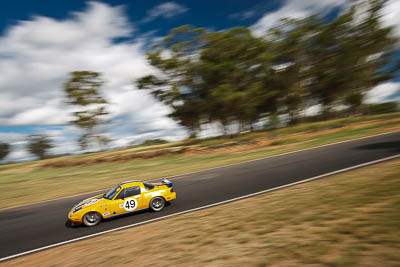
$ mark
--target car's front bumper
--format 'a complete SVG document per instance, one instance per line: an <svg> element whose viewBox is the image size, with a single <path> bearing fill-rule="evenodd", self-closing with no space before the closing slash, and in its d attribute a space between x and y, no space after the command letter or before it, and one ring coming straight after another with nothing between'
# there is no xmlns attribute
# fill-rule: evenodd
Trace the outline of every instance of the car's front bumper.
<svg viewBox="0 0 400 267"><path fill-rule="evenodd" d="M68 220L69 220L75 223L82 223L82 219L79 215L78 217L76 213L75 215L72 210L68 213Z"/></svg>

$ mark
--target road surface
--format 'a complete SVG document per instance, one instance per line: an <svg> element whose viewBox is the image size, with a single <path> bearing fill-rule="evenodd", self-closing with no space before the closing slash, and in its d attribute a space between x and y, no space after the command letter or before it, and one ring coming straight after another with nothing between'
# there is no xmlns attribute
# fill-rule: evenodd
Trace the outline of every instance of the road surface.
<svg viewBox="0 0 400 267"><path fill-rule="evenodd" d="M400 154L400 132L387 134L293 153L199 172L179 176L172 179L177 196L176 200L159 213L151 212L145 212L115 219L101 223L95 227L83 227L71 228L66 226L66 217L70 208L79 201L94 194L87 194L9 209L0 211L0 259L23 252L65 241L103 231L199 207L280 186L360 164ZM132 179L139 178L132 175Z"/></svg>

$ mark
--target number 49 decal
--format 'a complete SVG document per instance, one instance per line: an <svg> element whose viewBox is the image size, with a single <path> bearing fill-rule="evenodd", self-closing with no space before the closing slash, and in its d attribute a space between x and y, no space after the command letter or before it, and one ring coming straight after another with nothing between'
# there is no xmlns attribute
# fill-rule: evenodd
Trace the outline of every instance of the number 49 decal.
<svg viewBox="0 0 400 267"><path fill-rule="evenodd" d="M131 198L127 199L125 199L123 206L126 211L132 211L136 209L137 207L137 201L135 199Z"/></svg>

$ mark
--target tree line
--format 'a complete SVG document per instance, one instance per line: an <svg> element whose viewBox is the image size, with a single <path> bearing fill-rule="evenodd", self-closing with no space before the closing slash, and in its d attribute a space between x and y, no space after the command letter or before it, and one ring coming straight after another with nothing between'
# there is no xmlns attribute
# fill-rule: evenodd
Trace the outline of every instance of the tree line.
<svg viewBox="0 0 400 267"><path fill-rule="evenodd" d="M155 98L171 108L172 112L168 116L187 129L191 137L196 137L204 124L216 124L220 126L222 134L227 134L230 126L236 126L237 132L253 130L253 125L261 119L266 119L272 124L276 124L280 115L287 115L290 125L305 121L304 112L309 106L320 105L321 111L318 118L323 120L341 116L350 116L370 113L374 109L364 103L366 93L375 86L398 75L400 64L397 55L399 40L394 36L393 27L383 26L380 19L384 1L371 0L354 5L345 12L332 20L315 15L302 19L283 18L279 25L269 30L262 36L254 36L249 28L237 27L222 31L216 31L185 25L171 30L169 35L154 44L147 53L148 62L157 69L157 73L139 78L134 83L140 89L148 90ZM105 147L110 141L102 132L101 126L109 122L106 118L108 114L107 107L108 103L99 90L105 82L99 72L87 71L75 71L70 73L67 81L63 85L66 102L76 108L72 119L69 123L81 129L83 134L76 140L83 151L94 146ZM46 157L46 153L53 145L46 135L31 135L28 139L28 150L40 158ZM10 145L0 142L0 161L9 153ZM384 109L396 107L385 105ZM337 112L339 106L343 111Z"/></svg>
<svg viewBox="0 0 400 267"><path fill-rule="evenodd" d="M259 37L253 35L248 28L237 27L229 30L215 32L186 25L172 30L169 35L157 43L147 55L149 63L157 69L159 73L142 77L136 81L139 88L149 90L156 98L172 108L169 116L188 129L192 136L196 136L203 124L218 123L225 135L229 126L237 125L238 131L251 130L255 122L262 118L269 118L271 122L281 114L286 114L291 124L300 122L307 107L319 104L322 108L322 119L334 118L336 107L347 107L348 115L363 114L363 102L366 92L377 85L394 77L399 68L399 61L395 57L398 41L394 36L392 27L381 26L380 17L384 1L369 1L362 4L367 7L366 13L360 14L356 5L330 22L316 15L301 19L283 19L280 24Z"/></svg>

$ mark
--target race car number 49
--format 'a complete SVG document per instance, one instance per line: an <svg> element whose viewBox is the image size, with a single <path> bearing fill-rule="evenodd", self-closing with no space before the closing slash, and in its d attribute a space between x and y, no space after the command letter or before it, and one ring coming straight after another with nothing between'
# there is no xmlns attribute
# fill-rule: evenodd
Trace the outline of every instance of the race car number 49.
<svg viewBox="0 0 400 267"><path fill-rule="evenodd" d="M132 211L136 209L137 205L137 201L135 199L131 198L129 199L125 199L124 204L123 206L125 210L130 211Z"/></svg>

